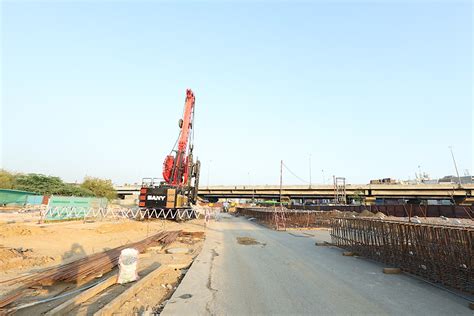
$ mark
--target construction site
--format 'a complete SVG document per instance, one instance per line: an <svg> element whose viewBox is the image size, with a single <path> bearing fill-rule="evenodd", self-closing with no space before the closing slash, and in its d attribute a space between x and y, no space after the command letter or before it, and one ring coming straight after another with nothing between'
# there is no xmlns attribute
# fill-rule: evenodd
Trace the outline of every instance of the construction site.
<svg viewBox="0 0 474 316"><path fill-rule="evenodd" d="M166 315L474 315L474 179L472 175L472 66L472 2L443 3L311 3L184 3L145 1L132 4L126 1L13 3L1 2L2 36L0 107L0 296L0 315Z"/></svg>
<svg viewBox="0 0 474 316"><path fill-rule="evenodd" d="M28 315L133 315L161 314L168 315L213 314L265 314L282 313L309 314L316 309L335 314L358 313L397 313L403 310L415 315L431 308L438 313L472 314L474 289L473 251L474 227L471 207L464 207L468 212L458 217L396 216L370 212L367 207L362 212L333 210L292 210L283 206L263 207L237 205L224 212L223 206L194 206L197 217L183 221L134 217L118 213L95 214L59 221L45 220L40 211L1 211L0 250L0 306L3 314ZM121 273L119 257L124 249L135 249L139 252L136 271L138 279L121 284L118 280ZM272 302L271 296L294 298L295 292L303 300L309 295L315 303ZM288 292L277 284L295 276L301 280ZM397 297L396 303L382 300L384 296ZM249 303L245 307L239 304L242 297ZM60 236L76 235L73 241ZM328 289L339 290L335 297ZM255 292L246 287L262 288ZM269 291L267 283L273 284Z"/></svg>
<svg viewBox="0 0 474 316"><path fill-rule="evenodd" d="M145 178L140 186L116 187L119 198L110 204L107 199L37 194L18 190L1 190L0 237L0 310L2 314L29 315L103 315L302 314L312 314L317 310L323 314L408 313L419 314L427 311L427 305L439 314L472 314L474 289L474 231L473 184L380 184L346 186L345 178L335 177L333 186L284 187L281 180L279 187L199 187L200 161L193 159L194 93L188 88L176 146L163 162L163 179ZM288 291L277 284L285 278L301 280ZM382 298L398 295L400 306ZM379 200L396 200L399 203L375 203ZM298 306L286 300L303 300ZM337 303L332 295L332 290L338 293ZM438 199L451 204L432 203ZM281 161L280 180L284 176ZM74 233L74 239L63 238ZM250 291L251 286L262 289ZM365 274L368 280L359 280Z"/></svg>

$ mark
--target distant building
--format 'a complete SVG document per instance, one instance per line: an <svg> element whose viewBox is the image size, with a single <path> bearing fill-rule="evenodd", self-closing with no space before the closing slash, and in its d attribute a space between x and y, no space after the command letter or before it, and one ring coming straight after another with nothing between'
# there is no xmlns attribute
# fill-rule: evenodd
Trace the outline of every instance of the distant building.
<svg viewBox="0 0 474 316"><path fill-rule="evenodd" d="M428 184L438 184L439 182L439 180L437 179L425 179L421 180L421 183Z"/></svg>
<svg viewBox="0 0 474 316"><path fill-rule="evenodd" d="M370 184L399 184L400 182L398 180L390 178L382 178L384 179L380 179L370 180Z"/></svg>
<svg viewBox="0 0 474 316"><path fill-rule="evenodd" d="M462 184L470 184L474 183L474 177L469 175L470 176L462 176L458 178L457 176L450 175L439 179L438 182L446 184L447 183L459 184L459 178L461 183Z"/></svg>

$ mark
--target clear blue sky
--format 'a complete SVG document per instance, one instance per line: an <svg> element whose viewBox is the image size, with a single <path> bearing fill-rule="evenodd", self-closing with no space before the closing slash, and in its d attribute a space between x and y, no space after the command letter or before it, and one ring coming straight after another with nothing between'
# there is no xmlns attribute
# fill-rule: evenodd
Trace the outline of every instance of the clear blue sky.
<svg viewBox="0 0 474 316"><path fill-rule="evenodd" d="M118 183L140 182L142 177L161 176L162 163L175 141L178 133L177 122L182 112L186 88L192 88L196 96L195 149L203 165L201 183L219 184L278 184L280 158L300 177L308 179L309 157L311 153L313 183L322 183L322 169L327 179L334 175L345 176L350 183L367 183L370 179L386 177L412 179L419 166L433 177L455 173L448 147L453 146L460 171L473 169L473 81L472 2L339 2L274 3L154 2L33 2L3 1L2 5L1 96L2 167L13 171L42 173L61 176L68 181L81 181L85 175L109 178ZM286 172L283 180L287 184L303 184Z"/></svg>

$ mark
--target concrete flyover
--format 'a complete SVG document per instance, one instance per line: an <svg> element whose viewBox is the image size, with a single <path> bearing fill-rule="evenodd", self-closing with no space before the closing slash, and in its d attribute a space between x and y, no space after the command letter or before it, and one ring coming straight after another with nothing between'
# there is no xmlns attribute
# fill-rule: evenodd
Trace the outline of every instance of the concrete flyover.
<svg viewBox="0 0 474 316"><path fill-rule="evenodd" d="M410 199L414 200L443 199L447 199L454 200L458 203L463 203L472 204L474 201L472 194L474 191L474 184L463 184L460 186L456 184L350 184L346 185L346 196L359 195L367 201L378 199ZM199 188L199 196L206 199L231 198L253 198L274 199L280 197L280 186L274 185L252 186L241 185L237 186L212 186ZM309 186L293 185L284 185L281 191L281 195L292 199L330 199L334 197L334 187L331 185L313 185ZM140 186L116 186L117 194L122 197L127 195L138 194Z"/></svg>

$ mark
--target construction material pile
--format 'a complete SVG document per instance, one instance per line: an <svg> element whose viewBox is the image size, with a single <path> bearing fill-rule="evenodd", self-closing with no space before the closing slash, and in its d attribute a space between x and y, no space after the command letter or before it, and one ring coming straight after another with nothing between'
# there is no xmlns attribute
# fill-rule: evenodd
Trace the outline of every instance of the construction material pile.
<svg viewBox="0 0 474 316"><path fill-rule="evenodd" d="M443 216L439 217L428 217L408 216L404 217L392 216L388 216L381 212L375 213L365 209L360 212L350 211L342 211L331 206L334 209L324 211L288 209L284 207L237 207L237 214L253 218L262 224L274 229L287 228L313 228L322 227L331 228L331 219L338 218L366 218L383 219L386 221L400 221L420 223L450 225L462 227L467 226L474 227L474 220L471 218L448 218ZM336 207L344 209L344 206L338 206Z"/></svg>
<svg viewBox="0 0 474 316"><path fill-rule="evenodd" d="M272 228L280 229L290 227L294 228L309 227L330 227L330 219L341 216L341 212L337 211L313 211L293 210L282 207L267 207L269 208L257 207L250 208L237 208L237 214L254 218L261 223Z"/></svg>
<svg viewBox="0 0 474 316"><path fill-rule="evenodd" d="M121 251L126 248L132 248L137 249L140 253L145 251L148 248L160 244L166 245L172 243L179 235L181 231L163 231L141 241L132 243L88 256L69 263L46 269L40 272L3 281L0 283L7 284L22 284L19 288L0 299L0 309L22 297L27 293L28 289L34 286L48 286L60 281L67 282L74 282L77 284L83 284L112 270L117 265Z"/></svg>
<svg viewBox="0 0 474 316"><path fill-rule="evenodd" d="M469 293L474 295L474 227L470 226L461 227L457 226L411 223L362 218L338 218L331 221L332 233L331 231L332 244L358 254L384 263L435 282Z"/></svg>
<svg viewBox="0 0 474 316"><path fill-rule="evenodd" d="M378 213L382 213L386 216L405 217L412 217L416 216L423 217L439 217L444 216L450 218L467 218L471 219L474 218L474 206L462 205L427 205L405 204L391 204L387 205L339 205L335 206L331 205L291 205L290 209L296 210L317 211L331 211L336 208L340 211L354 213L356 214L368 211L374 214Z"/></svg>

